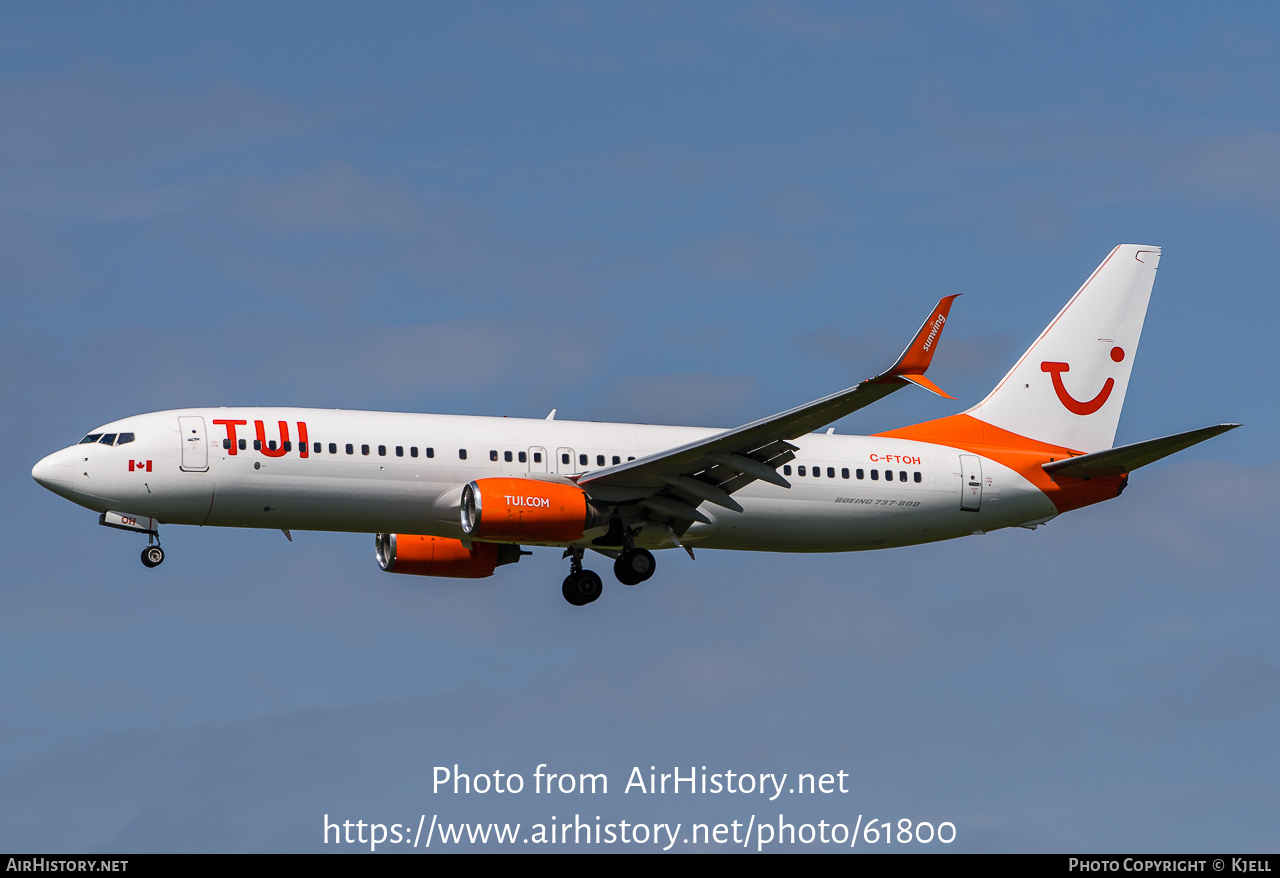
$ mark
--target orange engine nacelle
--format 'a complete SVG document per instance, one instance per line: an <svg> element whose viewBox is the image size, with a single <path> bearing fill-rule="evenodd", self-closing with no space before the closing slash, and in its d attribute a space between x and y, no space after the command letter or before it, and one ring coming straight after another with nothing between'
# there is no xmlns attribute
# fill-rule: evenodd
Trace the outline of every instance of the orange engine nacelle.
<svg viewBox="0 0 1280 878"><path fill-rule="evenodd" d="M517 542L550 543L569 543L580 539L587 528L608 521L597 521L601 516L588 502L586 494L578 487L561 483L523 478L484 478L472 482L463 488L461 506L461 525L464 533L478 539Z"/></svg>
<svg viewBox="0 0 1280 878"><path fill-rule="evenodd" d="M493 574L497 566L517 562L522 553L518 546L476 542L468 549L460 540L423 535L376 534L377 560L382 570L395 573L456 578L483 578Z"/></svg>

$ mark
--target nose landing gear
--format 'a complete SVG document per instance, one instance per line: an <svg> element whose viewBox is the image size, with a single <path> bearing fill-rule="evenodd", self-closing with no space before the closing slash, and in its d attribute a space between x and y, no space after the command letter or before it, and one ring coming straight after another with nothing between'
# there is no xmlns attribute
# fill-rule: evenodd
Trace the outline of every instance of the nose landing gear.
<svg viewBox="0 0 1280 878"><path fill-rule="evenodd" d="M565 556L571 558L571 571L562 584L562 594L566 601L574 606L583 606L597 600L602 592L603 582L597 573L582 568L583 549L566 549Z"/></svg>
<svg viewBox="0 0 1280 878"><path fill-rule="evenodd" d="M160 565L165 558L165 554L159 543L158 529L148 532L148 545L142 550L141 559L143 565L148 568L154 568Z"/></svg>

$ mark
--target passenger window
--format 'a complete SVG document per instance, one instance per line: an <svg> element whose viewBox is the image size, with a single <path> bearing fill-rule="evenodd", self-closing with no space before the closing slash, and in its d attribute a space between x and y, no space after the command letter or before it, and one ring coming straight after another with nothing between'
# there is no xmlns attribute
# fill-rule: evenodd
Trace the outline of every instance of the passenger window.
<svg viewBox="0 0 1280 878"><path fill-rule="evenodd" d="M317 454L322 453L322 444L316 441L313 445L313 452Z"/></svg>
<svg viewBox="0 0 1280 878"><path fill-rule="evenodd" d="M114 444L117 434L104 434L99 441L103 444L110 446Z"/></svg>
<svg viewBox="0 0 1280 878"><path fill-rule="evenodd" d="M135 437L134 433L120 433L115 445L117 446L129 443L134 441Z"/></svg>
<svg viewBox="0 0 1280 878"><path fill-rule="evenodd" d="M621 458L617 454L612 457L612 464L617 465L621 463Z"/></svg>
<svg viewBox="0 0 1280 878"><path fill-rule="evenodd" d="M841 472L842 478L846 480L850 478L850 472L848 468L842 468Z"/></svg>
<svg viewBox="0 0 1280 878"><path fill-rule="evenodd" d="M827 467L827 478L835 478L835 471L834 467ZM847 474L845 477L847 478Z"/></svg>
<svg viewBox="0 0 1280 878"><path fill-rule="evenodd" d="M565 465L569 465L571 461L570 455L567 453L562 453L561 458L561 462Z"/></svg>
<svg viewBox="0 0 1280 878"><path fill-rule="evenodd" d="M292 441L286 440L283 444L283 450L287 452L292 450Z"/></svg>
<svg viewBox="0 0 1280 878"><path fill-rule="evenodd" d="M498 452L495 450L491 450L489 454L489 459L494 462L498 461Z"/></svg>
<svg viewBox="0 0 1280 878"><path fill-rule="evenodd" d="M797 467L797 472L799 476L806 476L806 467L802 465Z"/></svg>
<svg viewBox="0 0 1280 878"><path fill-rule="evenodd" d="M411 458L417 458L419 455L418 446L411 446L409 450Z"/></svg>
<svg viewBox="0 0 1280 878"><path fill-rule="evenodd" d="M533 459L535 463L542 463L542 452L534 452Z"/></svg>
<svg viewBox="0 0 1280 878"><path fill-rule="evenodd" d="M588 459L586 454L579 454L579 465L584 467L588 464Z"/></svg>
<svg viewBox="0 0 1280 878"><path fill-rule="evenodd" d="M812 469L813 476L816 478L820 478L822 474L822 468L819 466L814 466Z"/></svg>
<svg viewBox="0 0 1280 878"><path fill-rule="evenodd" d="M905 483L908 479L908 475L906 471L899 471L899 480Z"/></svg>
<svg viewBox="0 0 1280 878"><path fill-rule="evenodd" d="M95 443L101 438L102 434L89 434L84 437L79 444L90 444Z"/></svg>
<svg viewBox="0 0 1280 878"><path fill-rule="evenodd" d="M345 445L345 450L346 454L351 455L354 453L354 445L349 443Z"/></svg>
<svg viewBox="0 0 1280 878"><path fill-rule="evenodd" d="M366 444L361 444L361 451L362 455L366 455L366 456L370 454L370 446Z"/></svg>
<svg viewBox="0 0 1280 878"><path fill-rule="evenodd" d="M459 460L467 460L467 453L466 449L459 449Z"/></svg>
<svg viewBox="0 0 1280 878"><path fill-rule="evenodd" d="M425 447L425 456L428 458L434 458L434 447Z"/></svg>
<svg viewBox="0 0 1280 878"><path fill-rule="evenodd" d="M403 446L395 446L395 453L397 457L404 457L404 450Z"/></svg>
<svg viewBox="0 0 1280 878"><path fill-rule="evenodd" d="M246 440L242 438L238 439L238 444L239 450L246 450Z"/></svg>
<svg viewBox="0 0 1280 878"><path fill-rule="evenodd" d="M337 454L337 443L330 443L328 449L330 454Z"/></svg>
<svg viewBox="0 0 1280 878"><path fill-rule="evenodd" d="M378 445L378 456L386 456L386 445Z"/></svg>
<svg viewBox="0 0 1280 878"><path fill-rule="evenodd" d="M870 469L870 476L871 480L879 480L879 474L877 469Z"/></svg>
<svg viewBox="0 0 1280 878"><path fill-rule="evenodd" d="M521 450L518 454L518 461L522 463L527 463L527 453Z"/></svg>
<svg viewBox="0 0 1280 878"><path fill-rule="evenodd" d="M503 454L503 458L505 462L512 462L513 458L513 454L509 451L505 451Z"/></svg>
<svg viewBox="0 0 1280 878"><path fill-rule="evenodd" d="M783 466L783 471L784 475L792 475L792 468L789 464Z"/></svg>
<svg viewBox="0 0 1280 878"><path fill-rule="evenodd" d="M222 447L226 450L230 450L231 446L231 440L228 438L224 438L222 443Z"/></svg>
<svg viewBox="0 0 1280 878"><path fill-rule="evenodd" d="M634 461L636 458L633 456L629 456L628 459L628 461Z"/></svg>
<svg viewBox="0 0 1280 878"><path fill-rule="evenodd" d="M855 474L857 479L860 480L864 479L864 470L861 468L857 468Z"/></svg>
<svg viewBox="0 0 1280 878"><path fill-rule="evenodd" d="M922 482L922 474L918 471L914 473L914 480L917 484Z"/></svg>
<svg viewBox="0 0 1280 878"><path fill-rule="evenodd" d="M602 455L597 455L597 466L605 466L605 456L601 454Z"/></svg>

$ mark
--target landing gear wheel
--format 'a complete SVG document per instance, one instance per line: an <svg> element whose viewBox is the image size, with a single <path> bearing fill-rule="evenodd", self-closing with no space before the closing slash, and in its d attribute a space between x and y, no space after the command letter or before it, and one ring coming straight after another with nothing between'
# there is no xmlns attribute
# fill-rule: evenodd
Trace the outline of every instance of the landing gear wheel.
<svg viewBox="0 0 1280 878"><path fill-rule="evenodd" d="M656 568L656 561L652 553L644 549L634 548L621 553L615 561L614 566L615 575L619 581L625 585L631 586L636 585L651 578Z"/></svg>
<svg viewBox="0 0 1280 878"><path fill-rule="evenodd" d="M157 545L153 545L145 548L141 554L141 560L144 566L151 568L157 567L163 562L165 555L163 549Z"/></svg>
<svg viewBox="0 0 1280 878"><path fill-rule="evenodd" d="M597 574L589 570L582 570L571 574L563 580L562 593L566 601L575 606L583 606L597 600L602 592L602 580Z"/></svg>

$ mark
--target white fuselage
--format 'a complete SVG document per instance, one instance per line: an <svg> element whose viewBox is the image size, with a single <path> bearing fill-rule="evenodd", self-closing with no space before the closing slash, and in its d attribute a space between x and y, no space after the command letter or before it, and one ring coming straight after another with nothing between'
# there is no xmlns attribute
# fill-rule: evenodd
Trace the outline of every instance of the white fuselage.
<svg viewBox="0 0 1280 878"><path fill-rule="evenodd" d="M458 511L461 488L471 480L497 476L561 480L716 434L718 429L611 423L288 408L181 409L135 416L96 428L94 434L133 433L133 441L115 447L92 442L63 449L37 464L38 479L48 488L90 509L153 517L160 523L301 530L403 533L463 538ZM712 523L695 523L681 541L708 548L802 552L850 551L915 544L1047 520L1057 513L1047 496L1007 466L981 457L977 492L972 487L973 455L943 445L879 437L809 434L793 441L799 450L789 467L790 490L757 480L734 495L745 511L735 512L705 503L699 508ZM651 548L672 547L668 531L649 527L636 541ZM279 422L287 424L289 447L286 452ZM226 423L235 421L236 443L231 443ZM600 534L589 530L578 544L585 545ZM308 444L305 458L299 446L301 429ZM262 422L264 439L258 449L257 422Z"/></svg>

